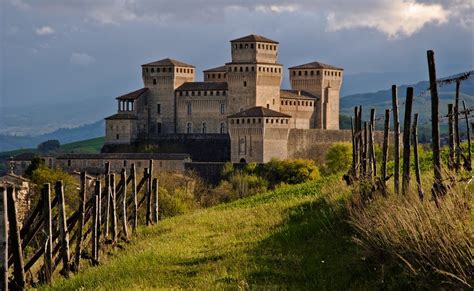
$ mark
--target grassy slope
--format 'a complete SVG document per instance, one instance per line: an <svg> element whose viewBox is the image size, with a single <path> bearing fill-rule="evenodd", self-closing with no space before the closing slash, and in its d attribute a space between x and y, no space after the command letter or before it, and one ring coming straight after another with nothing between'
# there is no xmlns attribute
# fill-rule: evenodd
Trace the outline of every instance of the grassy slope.
<svg viewBox="0 0 474 291"><path fill-rule="evenodd" d="M203 289L229 287L285 287L303 289L318 287L318 289L376 288L375 278L370 278L368 267L355 253L357 248L350 238L351 232L344 219L343 198L347 193L345 186L333 179L329 181L313 182L284 188L213 208L201 210L191 214L164 220L156 226L140 229L138 236L122 250L110 255L101 266L88 268L68 280L57 279L53 289L104 288L109 289L132 288L196 288ZM330 192L332 199L323 199ZM339 197L333 198L336 191Z"/></svg>

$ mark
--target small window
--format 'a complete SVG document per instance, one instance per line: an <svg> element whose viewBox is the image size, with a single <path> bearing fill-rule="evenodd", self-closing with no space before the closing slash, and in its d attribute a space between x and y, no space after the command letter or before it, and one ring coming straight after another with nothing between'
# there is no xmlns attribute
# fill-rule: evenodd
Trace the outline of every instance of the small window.
<svg viewBox="0 0 474 291"><path fill-rule="evenodd" d="M116 134L116 140L119 140L120 136L119 138L119 134Z"/></svg>
<svg viewBox="0 0 474 291"><path fill-rule="evenodd" d="M170 68L172 67L168 68L168 72L172 72L172 68Z"/></svg>
<svg viewBox="0 0 474 291"><path fill-rule="evenodd" d="M220 112L221 114L225 114L225 105L226 104L222 103L220 105Z"/></svg>
<svg viewBox="0 0 474 291"><path fill-rule="evenodd" d="M71 160L68 160L67 163L68 167L71 167Z"/></svg>
<svg viewBox="0 0 474 291"><path fill-rule="evenodd" d="M240 49L243 49L243 45L242 42L239 46Z"/></svg>
<svg viewBox="0 0 474 291"><path fill-rule="evenodd" d="M207 124L208 123L204 122L202 124L202 133L205 133L203 134L207 133Z"/></svg>
<svg viewBox="0 0 474 291"><path fill-rule="evenodd" d="M163 123L159 122L157 124L157 133L161 133L162 129L162 124Z"/></svg>
<svg viewBox="0 0 474 291"><path fill-rule="evenodd" d="M123 167L127 167L127 160L124 160L123 163Z"/></svg>
<svg viewBox="0 0 474 291"><path fill-rule="evenodd" d="M245 47L245 49L248 49L249 46L246 42Z"/></svg>
<svg viewBox="0 0 474 291"><path fill-rule="evenodd" d="M215 78L215 74L212 74L212 78L214 79Z"/></svg>
<svg viewBox="0 0 474 291"><path fill-rule="evenodd" d="M151 73L154 73L154 68L151 68Z"/></svg>
<svg viewBox="0 0 474 291"><path fill-rule="evenodd" d="M186 125L186 132L189 133L187 134L192 133L192 125L189 121Z"/></svg>
<svg viewBox="0 0 474 291"><path fill-rule="evenodd" d="M217 75L219 79L221 78L221 74L220 73Z"/></svg>
<svg viewBox="0 0 474 291"><path fill-rule="evenodd" d="M192 106L191 102L188 102L187 105L187 113L190 114L192 113Z"/></svg>
<svg viewBox="0 0 474 291"><path fill-rule="evenodd" d="M270 107L270 105L268 103L267 106L268 110Z"/></svg>
<svg viewBox="0 0 474 291"><path fill-rule="evenodd" d="M226 133L226 128L224 127L226 127L224 122L223 121L220 125L220 133L222 134Z"/></svg>
<svg viewBox="0 0 474 291"><path fill-rule="evenodd" d="M157 104L157 114L161 114L161 104Z"/></svg>
<svg viewBox="0 0 474 291"><path fill-rule="evenodd" d="M301 76L302 75L302 71L298 71L298 76Z"/></svg>
<svg viewBox="0 0 474 291"><path fill-rule="evenodd" d="M214 95L214 91L210 91L210 96L213 96Z"/></svg>
<svg viewBox="0 0 474 291"><path fill-rule="evenodd" d="M241 72L243 72L243 67L240 67L239 70Z"/></svg>
<svg viewBox="0 0 474 291"><path fill-rule="evenodd" d="M247 87L247 81L244 81L243 86L246 87Z"/></svg>
<svg viewBox="0 0 474 291"><path fill-rule="evenodd" d="M296 71L293 71L293 76L296 76Z"/></svg>
<svg viewBox="0 0 474 291"><path fill-rule="evenodd" d="M156 85L157 84L157 80L155 79L153 79L153 85Z"/></svg>
<svg viewBox="0 0 474 291"><path fill-rule="evenodd" d="M216 96L220 96L220 91L216 91Z"/></svg>
<svg viewBox="0 0 474 291"><path fill-rule="evenodd" d="M264 120L267 122L265 123L269 123L269 119Z"/></svg>
<svg viewBox="0 0 474 291"><path fill-rule="evenodd" d="M305 71L305 76L309 75L308 74L308 71Z"/></svg>
<svg viewBox="0 0 474 291"><path fill-rule="evenodd" d="M248 72L249 72L249 67L245 67L245 71Z"/></svg>
<svg viewBox="0 0 474 291"><path fill-rule="evenodd" d="M254 44L251 44L250 47L252 49L254 49Z"/></svg>

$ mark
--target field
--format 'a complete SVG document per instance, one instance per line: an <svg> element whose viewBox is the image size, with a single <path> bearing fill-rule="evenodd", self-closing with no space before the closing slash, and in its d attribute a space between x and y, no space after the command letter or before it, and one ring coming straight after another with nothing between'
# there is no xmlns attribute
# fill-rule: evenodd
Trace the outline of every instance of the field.
<svg viewBox="0 0 474 291"><path fill-rule="evenodd" d="M51 289L103 288L108 289L179 288L195 288L202 289L248 287L307 289L318 287L317 289L378 288L376 273L360 255L356 244L352 242L350 227L346 224L344 204L350 190L335 178L322 180L283 188L212 208L200 210L190 214L163 220L156 226L139 229L139 233L130 244L121 244L125 249L112 252L100 267L88 267L68 280L57 278Z"/></svg>

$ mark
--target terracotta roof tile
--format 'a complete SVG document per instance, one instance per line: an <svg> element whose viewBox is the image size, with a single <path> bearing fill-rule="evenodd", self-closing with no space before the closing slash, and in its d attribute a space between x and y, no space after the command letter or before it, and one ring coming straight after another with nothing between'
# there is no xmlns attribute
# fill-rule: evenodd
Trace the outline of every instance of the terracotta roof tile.
<svg viewBox="0 0 474 291"><path fill-rule="evenodd" d="M280 117L289 118L292 116L276 111L260 106L256 107L253 107L238 113L228 116L229 118L248 117Z"/></svg>
<svg viewBox="0 0 474 291"><path fill-rule="evenodd" d="M142 94L146 93L149 89L147 88L143 88L126 94L118 97L115 99L120 100L135 100L139 98Z"/></svg>
<svg viewBox="0 0 474 291"><path fill-rule="evenodd" d="M305 91L295 90L291 90L281 89L280 92L280 97L283 98L302 99L319 99L318 97L310 93Z"/></svg>
<svg viewBox="0 0 474 291"><path fill-rule="evenodd" d="M219 67L208 69L202 72L226 72L226 66L221 66Z"/></svg>
<svg viewBox="0 0 474 291"><path fill-rule="evenodd" d="M136 115L133 113L124 112L120 112L118 113L113 115L105 118L105 120L133 120L137 119Z"/></svg>
<svg viewBox="0 0 474 291"><path fill-rule="evenodd" d="M195 66L178 61L173 59L167 58L161 60L145 64L141 65L144 66L171 66L186 67L190 67L194 68Z"/></svg>
<svg viewBox="0 0 474 291"><path fill-rule="evenodd" d="M186 82L176 89L176 91L191 91L210 90L227 90L228 86L226 82Z"/></svg>
<svg viewBox="0 0 474 291"><path fill-rule="evenodd" d="M278 44L280 42L275 41L259 35L252 34L250 35L246 36L236 39L230 41L232 42L262 42Z"/></svg>
<svg viewBox="0 0 474 291"><path fill-rule="evenodd" d="M325 69L340 70L344 70L341 68L337 67L319 62L315 61L316 62L312 62L301 65L300 65L288 68L291 69Z"/></svg>

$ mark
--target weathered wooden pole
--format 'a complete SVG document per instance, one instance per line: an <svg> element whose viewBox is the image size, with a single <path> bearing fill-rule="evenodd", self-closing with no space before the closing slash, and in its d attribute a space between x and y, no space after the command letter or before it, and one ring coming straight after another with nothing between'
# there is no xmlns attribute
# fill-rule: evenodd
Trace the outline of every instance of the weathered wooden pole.
<svg viewBox="0 0 474 291"><path fill-rule="evenodd" d="M369 148L370 155L370 159L369 159L371 163L370 168L370 173L371 177L376 177L377 175L377 169L375 151L375 147L374 143L375 143L374 139L375 125L375 115L376 111L374 107L373 109L372 107L370 115L369 137L369 144L370 150Z"/></svg>
<svg viewBox="0 0 474 291"><path fill-rule="evenodd" d="M471 143L470 129L469 118L469 112L468 107L467 109L464 99L463 101L463 106L466 123L466 128L467 142L468 146L467 149L468 153L466 154L468 155L467 158L465 165L465 169L469 171L473 170L472 169L472 162Z"/></svg>
<svg viewBox="0 0 474 291"><path fill-rule="evenodd" d="M63 265L63 269L62 271L64 276L67 277L69 276L70 267L69 262L70 258L69 239L69 234L67 226L67 221L65 208L64 191L63 181L57 181L55 186L55 190L58 201L59 209L59 220L60 236L61 250L61 254Z"/></svg>
<svg viewBox="0 0 474 291"><path fill-rule="evenodd" d="M455 168L457 172L460 168L461 164L461 152L459 122L459 114L460 84L460 80L456 81L456 93L455 97L454 114L454 128L455 150Z"/></svg>
<svg viewBox="0 0 474 291"><path fill-rule="evenodd" d="M152 185L153 165L153 160L150 160L149 163L148 174L147 187L147 191L146 218L146 223L147 227L152 221L151 214L151 197Z"/></svg>
<svg viewBox="0 0 474 291"><path fill-rule="evenodd" d="M410 180L410 144L411 136L410 132L411 128L411 119L413 99L414 92L412 87L408 87L407 92L405 104L404 126L403 135L403 168L402 191L403 195L407 195L409 190Z"/></svg>
<svg viewBox="0 0 474 291"><path fill-rule="evenodd" d="M111 191L110 170L110 162L106 162L105 167L106 167L105 174L105 187L107 192L106 195L107 199L106 197L105 224L105 239L107 240L109 237L110 214Z"/></svg>
<svg viewBox="0 0 474 291"><path fill-rule="evenodd" d="M434 179L435 177L433 192L436 203L437 196L446 194L446 188L443 184L441 169L440 147L439 124L439 99L437 87L436 68L435 63L434 52L430 49L427 53L428 64L430 84L431 100L431 109L432 131L432 143L433 159Z"/></svg>
<svg viewBox="0 0 474 291"><path fill-rule="evenodd" d="M368 168L368 126L367 122L364 122L363 137L363 168L364 178L367 178Z"/></svg>
<svg viewBox="0 0 474 291"><path fill-rule="evenodd" d="M0 279L0 290L8 290L8 260L9 256L8 251L8 215L7 210L8 212L7 201L7 191L5 187L1 186L0 189L0 258L2 261Z"/></svg>
<svg viewBox="0 0 474 291"><path fill-rule="evenodd" d="M448 166L451 170L452 169L456 168L455 163L455 151L454 132L454 122L453 113L454 115L453 108L453 104L448 104L448 129L449 157Z"/></svg>
<svg viewBox="0 0 474 291"><path fill-rule="evenodd" d="M51 207L51 188L49 183L43 184L42 193L43 208L42 211L44 231L46 237L46 241L44 255L44 275L45 283L52 283L52 275L53 269L52 262L53 240L52 222Z"/></svg>
<svg viewBox="0 0 474 291"><path fill-rule="evenodd" d="M25 289L25 283L24 264L19 225L18 220L18 214L16 202L16 192L14 187L8 185L7 190L7 198L8 218L9 232L10 230L11 245L14 262L14 289L23 290Z"/></svg>
<svg viewBox="0 0 474 291"><path fill-rule="evenodd" d="M154 209L154 222L157 223L159 218L159 186L158 180L159 179L155 178L153 180L153 191Z"/></svg>
<svg viewBox="0 0 474 291"><path fill-rule="evenodd" d="M117 228L117 224L116 203L116 193L115 178L115 174L111 174L110 176L111 196L110 194L111 201L110 205L111 209L111 216L112 242L116 242L118 232Z"/></svg>
<svg viewBox="0 0 474 291"><path fill-rule="evenodd" d="M364 174L363 171L363 150L364 144L363 146L362 120L362 106L359 106L358 115L358 122L357 126L358 130L358 138L357 140L359 152L359 174L361 178L362 178Z"/></svg>
<svg viewBox="0 0 474 291"><path fill-rule="evenodd" d="M74 272L78 272L80 268L80 263L82 248L83 230L85 221L86 203L87 176L86 172L81 172L81 182L79 196L80 194L80 202L79 211L80 215L78 228L77 235L75 257Z"/></svg>
<svg viewBox="0 0 474 291"><path fill-rule="evenodd" d="M133 233L135 233L138 225L138 201L137 194L136 175L136 168L134 163L133 162L131 166L131 170L132 182L131 180L132 186L131 184L132 188L133 208L133 225L132 230L133 228Z"/></svg>
<svg viewBox="0 0 474 291"><path fill-rule="evenodd" d="M100 203L101 187L101 183L99 178L97 178L95 182L94 197L94 204L92 212L93 217L92 222L92 240L91 238L92 246L92 258L96 261L94 262L98 262L99 245L98 245L100 226L100 221L99 223L100 215L100 210L101 206Z"/></svg>
<svg viewBox="0 0 474 291"><path fill-rule="evenodd" d="M399 194L399 180L400 158L400 126L399 122L398 103L397 85L392 85L392 107L393 113L394 135L394 190L396 194Z"/></svg>
<svg viewBox="0 0 474 291"><path fill-rule="evenodd" d="M352 150L352 157L351 174L349 174L353 177L357 176L356 175L356 150L354 124L354 119L355 118L351 117L351 132Z"/></svg>
<svg viewBox="0 0 474 291"><path fill-rule="evenodd" d="M419 161L418 144L417 123L418 125L418 113L416 113L415 115L414 113L414 118L412 128L413 145L414 153L414 158L415 170L417 186L418 194L421 201L422 201L424 196L421 179L421 174Z"/></svg>
<svg viewBox="0 0 474 291"><path fill-rule="evenodd" d="M125 240L128 240L129 236L128 234L127 211L127 180L126 169L124 168L121 173L122 189L123 193L122 198L122 225L123 229L122 229Z"/></svg>
<svg viewBox="0 0 474 291"><path fill-rule="evenodd" d="M385 182L387 179L387 171L388 151L389 137L390 117L390 111L391 110L387 109L385 110L384 129L383 145L382 150L382 167L381 171L382 176L382 180L385 186Z"/></svg>

